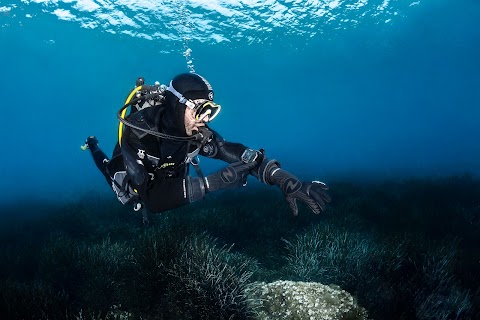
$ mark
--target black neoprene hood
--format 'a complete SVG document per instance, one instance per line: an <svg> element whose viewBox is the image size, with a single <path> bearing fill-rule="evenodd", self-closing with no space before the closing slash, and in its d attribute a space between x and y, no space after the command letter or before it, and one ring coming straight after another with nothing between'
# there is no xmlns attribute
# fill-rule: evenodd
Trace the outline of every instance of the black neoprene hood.
<svg viewBox="0 0 480 320"><path fill-rule="evenodd" d="M201 76L197 74L191 73L184 73L176 76L172 81L172 86L187 99L205 99L213 101L214 97L213 89L207 80Z"/></svg>
<svg viewBox="0 0 480 320"><path fill-rule="evenodd" d="M184 73L178 75L172 79L172 87L186 98L189 99L202 99L213 100L213 91L211 86L206 79L197 74L189 73ZM180 103L177 97L174 96L171 92L167 91L166 94L166 109L161 114L161 126L164 133L179 136L187 136L185 129L184 117L185 115L185 105Z"/></svg>

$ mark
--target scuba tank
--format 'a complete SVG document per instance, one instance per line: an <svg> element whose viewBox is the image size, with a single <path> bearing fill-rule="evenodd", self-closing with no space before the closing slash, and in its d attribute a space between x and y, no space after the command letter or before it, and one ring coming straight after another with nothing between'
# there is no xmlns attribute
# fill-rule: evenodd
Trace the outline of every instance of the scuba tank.
<svg viewBox="0 0 480 320"><path fill-rule="evenodd" d="M157 103L161 103L164 99L164 95L166 87L163 85L161 85L157 80L153 86L143 84L145 81L143 77L139 77L136 81L136 86L129 94L126 99L124 106L118 111L117 116L120 121L118 128L118 142L120 146L123 133L124 125L129 126L129 123L125 119L126 116L134 113L140 110L156 105ZM127 111L130 106L129 112Z"/></svg>
<svg viewBox="0 0 480 320"><path fill-rule="evenodd" d="M129 115L143 109L153 106L157 103L161 103L165 98L165 92L167 91L167 87L161 84L157 81L154 86L143 85L144 79L141 77L137 79L136 84L140 84L131 91L126 100L124 105L117 113L117 117L120 122L118 129L118 142L120 146L123 133L124 125L157 137L164 139L184 142L189 141L195 142L198 144L204 142L207 137L206 132L207 130L201 130L193 136L185 137L170 135L139 127L129 122L126 118L128 108L130 107Z"/></svg>

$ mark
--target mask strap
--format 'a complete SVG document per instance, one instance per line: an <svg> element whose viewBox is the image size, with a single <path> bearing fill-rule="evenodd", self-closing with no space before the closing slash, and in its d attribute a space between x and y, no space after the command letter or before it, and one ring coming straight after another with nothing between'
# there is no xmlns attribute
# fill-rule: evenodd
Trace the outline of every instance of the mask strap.
<svg viewBox="0 0 480 320"><path fill-rule="evenodd" d="M178 98L179 102L185 105L192 110L196 108L196 105L191 101L187 99L173 87L172 82L173 81L171 81L168 88L166 90L171 92L173 94Z"/></svg>

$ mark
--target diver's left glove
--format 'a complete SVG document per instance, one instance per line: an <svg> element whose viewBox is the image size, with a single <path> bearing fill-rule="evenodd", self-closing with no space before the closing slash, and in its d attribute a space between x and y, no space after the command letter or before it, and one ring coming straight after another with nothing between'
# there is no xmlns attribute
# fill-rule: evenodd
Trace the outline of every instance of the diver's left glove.
<svg viewBox="0 0 480 320"><path fill-rule="evenodd" d="M206 192L212 192L223 189L229 189L241 187L246 185L248 175L251 170L259 164L255 162L246 163L242 161L240 161L231 164L223 169L204 178Z"/></svg>
<svg viewBox="0 0 480 320"><path fill-rule="evenodd" d="M326 203L331 202L331 197L325 192L330 188L324 183L319 181L303 182L299 180L296 176L280 168L279 163L275 160L271 160L265 159L256 174L260 180L270 185L277 185L283 192L287 201L295 216L298 215L298 211L297 200L304 202L316 215L326 210Z"/></svg>
<svg viewBox="0 0 480 320"><path fill-rule="evenodd" d="M89 136L86 140L84 145L82 146L81 147L82 150L91 149L96 146L97 146L98 142L98 139L94 136Z"/></svg>

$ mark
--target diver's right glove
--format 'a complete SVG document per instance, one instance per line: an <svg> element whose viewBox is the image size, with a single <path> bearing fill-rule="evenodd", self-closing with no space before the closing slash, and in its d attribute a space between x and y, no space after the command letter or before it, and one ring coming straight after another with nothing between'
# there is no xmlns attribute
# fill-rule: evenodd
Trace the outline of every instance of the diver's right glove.
<svg viewBox="0 0 480 320"><path fill-rule="evenodd" d="M298 215L298 207L296 201L299 200L305 203L316 214L326 210L326 203L331 201L331 197L324 191L328 190L328 186L324 183L319 181L305 182L300 181L296 176L280 168L279 163L275 160L264 159L258 170L255 174L260 180L270 185L277 185L283 192L287 201L295 216Z"/></svg>
<svg viewBox="0 0 480 320"><path fill-rule="evenodd" d="M241 187L246 185L247 178L250 172L254 167L259 165L255 162L246 163L242 161L240 161L231 164L223 169L204 178L206 192L212 192L223 189L229 189Z"/></svg>

